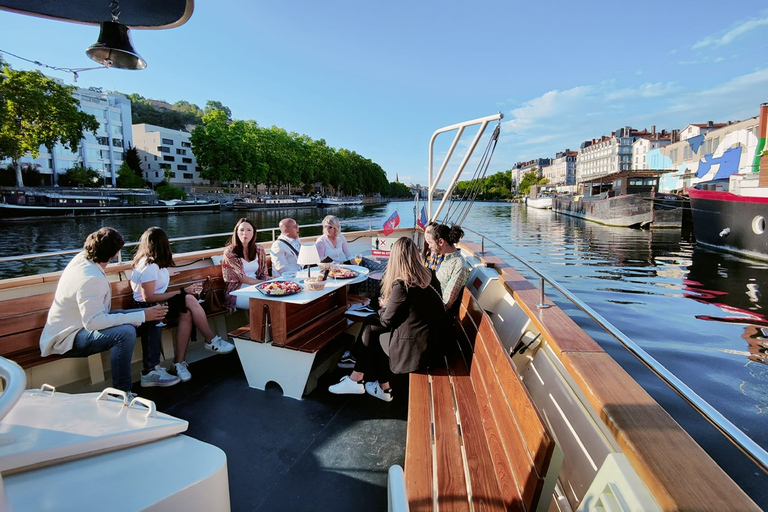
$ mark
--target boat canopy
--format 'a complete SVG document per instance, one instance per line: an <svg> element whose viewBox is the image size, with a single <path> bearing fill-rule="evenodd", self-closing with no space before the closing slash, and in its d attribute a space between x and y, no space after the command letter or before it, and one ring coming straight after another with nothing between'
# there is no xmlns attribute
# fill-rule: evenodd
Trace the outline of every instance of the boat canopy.
<svg viewBox="0 0 768 512"><path fill-rule="evenodd" d="M95 25L110 20L110 4L108 0L70 0L62 1L40 0L0 0L0 9L13 12L64 21ZM177 27L183 25L191 16L194 9L194 0L131 0L120 5L120 23L134 29L164 29Z"/></svg>

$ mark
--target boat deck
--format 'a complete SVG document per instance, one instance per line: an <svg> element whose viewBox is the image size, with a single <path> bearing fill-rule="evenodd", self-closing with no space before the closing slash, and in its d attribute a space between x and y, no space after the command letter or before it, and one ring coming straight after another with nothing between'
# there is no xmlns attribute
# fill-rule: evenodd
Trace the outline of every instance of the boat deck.
<svg viewBox="0 0 768 512"><path fill-rule="evenodd" d="M142 396L155 401L158 410L189 421L187 435L222 448L227 456L232 511L281 511L350 510L387 511L387 470L393 464L403 464L404 458L407 408L408 378L402 378L392 385L398 392L393 402L385 403L367 395L332 395L326 388L350 371L337 369L321 378L316 389L302 400L286 398L277 386L269 385L265 392L249 388L237 355L210 357L190 364L193 380L168 388L142 388L136 383L133 388Z"/></svg>

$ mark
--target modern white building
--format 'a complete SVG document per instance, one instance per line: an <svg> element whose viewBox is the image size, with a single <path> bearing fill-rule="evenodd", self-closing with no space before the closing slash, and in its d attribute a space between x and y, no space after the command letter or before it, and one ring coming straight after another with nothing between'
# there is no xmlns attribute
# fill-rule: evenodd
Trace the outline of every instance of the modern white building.
<svg viewBox="0 0 768 512"><path fill-rule="evenodd" d="M167 172L167 182L172 185L183 188L187 186L209 184L209 180L205 180L200 177L200 168L191 150L190 133L147 124L135 124L133 128L133 134L134 146L137 150L140 158L143 177L154 185L164 180Z"/></svg>
<svg viewBox="0 0 768 512"><path fill-rule="evenodd" d="M78 88L72 93L80 102L80 109L84 112L94 115L99 122L99 127L95 135L90 132L86 133L77 151L73 153L61 144L55 144L52 154L42 145L39 157L35 159L27 156L20 159L20 166L36 168L44 177L44 184L53 185L58 183L58 175L64 174L69 169L80 165L96 170L101 175L104 185L115 186L117 172L123 162L124 149L132 144L131 114L131 103L128 98L120 94L109 92L103 92L101 88L92 87L88 89ZM9 159L4 165L10 165Z"/></svg>

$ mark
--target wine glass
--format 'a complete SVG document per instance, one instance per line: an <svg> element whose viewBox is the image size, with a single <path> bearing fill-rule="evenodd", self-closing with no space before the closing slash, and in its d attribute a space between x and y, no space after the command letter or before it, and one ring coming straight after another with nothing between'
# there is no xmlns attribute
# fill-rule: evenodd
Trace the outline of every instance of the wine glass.
<svg viewBox="0 0 768 512"><path fill-rule="evenodd" d="M362 253L356 253L354 256L354 260L357 266L358 264L358 266L362 263L363 257Z"/></svg>
<svg viewBox="0 0 768 512"><path fill-rule="evenodd" d="M168 324L164 323L162 319L155 325L158 327L163 327L167 325ZM155 305L162 305L167 307L168 306L168 302L166 301L163 301L159 302Z"/></svg>

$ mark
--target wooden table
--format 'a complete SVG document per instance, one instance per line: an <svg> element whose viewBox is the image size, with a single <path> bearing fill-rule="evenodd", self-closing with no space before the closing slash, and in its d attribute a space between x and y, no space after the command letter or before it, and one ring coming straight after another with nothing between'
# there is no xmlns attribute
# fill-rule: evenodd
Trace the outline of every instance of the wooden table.
<svg viewBox="0 0 768 512"><path fill-rule="evenodd" d="M355 279L330 281L322 291L310 291L305 289L298 293L286 296L268 296L257 290L256 285L236 290L235 294L249 296L250 324L230 333L233 338L250 387L263 390L268 382L275 382L282 388L284 395L299 399L314 389L318 377L331 368L336 361L334 352L322 360L315 360L319 352L349 327L350 323L344 315L347 308L347 285L367 279L367 270L360 267L359 275ZM300 275L296 282L304 282Z"/></svg>

